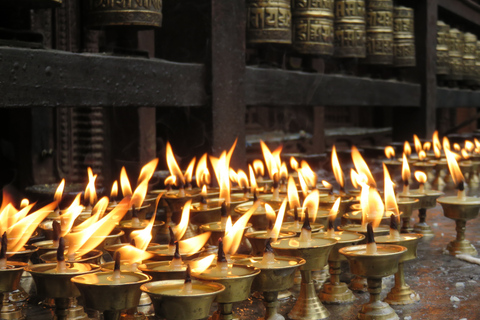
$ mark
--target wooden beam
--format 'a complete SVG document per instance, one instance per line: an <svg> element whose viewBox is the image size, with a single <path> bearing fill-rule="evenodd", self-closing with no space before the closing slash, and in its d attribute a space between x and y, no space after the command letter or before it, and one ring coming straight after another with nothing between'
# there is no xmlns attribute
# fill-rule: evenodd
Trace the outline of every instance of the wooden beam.
<svg viewBox="0 0 480 320"><path fill-rule="evenodd" d="M36 50L17 48L1 47L0 52L0 87L1 92L0 107L34 107L38 106L89 107L124 107L131 106L146 107L169 106L206 106L207 98L205 90L205 66L198 64L178 63L155 59L149 59L109 56L97 54L81 54L50 50Z"/></svg>
<svg viewBox="0 0 480 320"><path fill-rule="evenodd" d="M212 51L211 55L212 75L212 123L213 153L218 155L221 151L229 148L238 136L238 142L235 154L232 158L232 165L242 167L246 166L245 133L245 115L246 111L244 82L245 78L245 34L246 16L245 1L239 0L212 0Z"/></svg>
<svg viewBox="0 0 480 320"><path fill-rule="evenodd" d="M480 91L476 91L459 89L442 88L438 88L436 97L437 101L437 108L446 108L469 107L476 108L480 107Z"/></svg>
<svg viewBox="0 0 480 320"><path fill-rule="evenodd" d="M459 16L464 19L465 19L474 24L480 25L480 5L474 3L467 0L436 0L439 6ZM429 2L431 1L426 1Z"/></svg>

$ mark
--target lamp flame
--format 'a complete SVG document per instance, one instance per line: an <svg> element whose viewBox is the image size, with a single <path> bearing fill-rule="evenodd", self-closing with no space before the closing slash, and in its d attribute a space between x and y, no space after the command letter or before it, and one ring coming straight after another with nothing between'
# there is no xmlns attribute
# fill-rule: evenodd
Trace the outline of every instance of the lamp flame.
<svg viewBox="0 0 480 320"><path fill-rule="evenodd" d="M237 180L239 187L244 188L248 188L248 178L246 174L243 170L239 169L237 173Z"/></svg>
<svg viewBox="0 0 480 320"><path fill-rule="evenodd" d="M403 156L402 167L402 181L403 179L404 183L408 183L409 180L411 176L411 173L409 165L407 159L407 157L404 152Z"/></svg>
<svg viewBox="0 0 480 320"><path fill-rule="evenodd" d="M384 214L385 207L383 203L380 195L377 190L373 188L368 188L368 201L366 207L367 218L368 222L372 221L372 226L374 229L378 227Z"/></svg>
<svg viewBox="0 0 480 320"><path fill-rule="evenodd" d="M455 154L448 149L444 149L448 165L449 170L455 185L459 185L460 183L465 181L464 178L463 174L462 174L456 159L455 158Z"/></svg>
<svg viewBox="0 0 480 320"><path fill-rule="evenodd" d="M94 205L97 199L97 196L95 187L95 183L97 176L96 174L94 175L92 170L89 166L87 170L88 174L88 183L85 190L85 200L88 199L89 203L92 207Z"/></svg>
<svg viewBox="0 0 480 320"><path fill-rule="evenodd" d="M211 254L199 260L194 260L190 262L189 263L191 270L192 273L196 273L198 274L202 273L209 268L212 263L216 257L216 255L215 254Z"/></svg>
<svg viewBox="0 0 480 320"><path fill-rule="evenodd" d="M330 211L328 217L329 221L334 221L336 218L338 213L341 200L341 199L342 198L338 197L335 202Z"/></svg>
<svg viewBox="0 0 480 320"><path fill-rule="evenodd" d="M357 189L359 188L358 179L358 173L352 168L350 171L351 182L354 188Z"/></svg>
<svg viewBox="0 0 480 320"><path fill-rule="evenodd" d="M287 201L286 197L283 201L278 213L276 219L273 229L271 233L272 237L272 241L276 241L278 238L284 218L285 213L286 209Z"/></svg>
<svg viewBox="0 0 480 320"><path fill-rule="evenodd" d="M119 252L122 260L127 261L127 263L131 265L133 264L140 263L144 260L150 259L155 255L153 254L137 248L131 245L127 245L118 249L116 252Z"/></svg>
<svg viewBox="0 0 480 320"><path fill-rule="evenodd" d="M223 151L220 157L221 158L217 158L212 156L210 157L220 189L219 197L225 200L226 204L229 205L230 203L230 181L229 162L227 159L227 155L225 151Z"/></svg>
<svg viewBox="0 0 480 320"><path fill-rule="evenodd" d="M391 177L387 168L385 164L383 164L384 176L384 198L386 210L393 211L398 216L399 212L394 189L395 189L395 185L391 179Z"/></svg>
<svg viewBox="0 0 480 320"><path fill-rule="evenodd" d="M193 173L195 165L196 159L196 157L194 157L190 162L187 168L184 176L185 180L188 184L191 184L193 177Z"/></svg>
<svg viewBox="0 0 480 320"><path fill-rule="evenodd" d="M415 171L414 175L417 181L421 184L425 184L427 180L427 176L424 172L420 171Z"/></svg>
<svg viewBox="0 0 480 320"><path fill-rule="evenodd" d="M148 246L152 239L152 231L155 220L156 214L155 212L152 217L150 219L148 224L144 229L140 230L134 230L130 235L130 239L133 239L135 242L135 247L136 247L141 250L146 250Z"/></svg>
<svg viewBox="0 0 480 320"><path fill-rule="evenodd" d="M185 204L183 208L182 213L181 219L178 225L172 228L173 231L175 235L175 239L182 239L187 229L189 222L190 209L191 207L192 199L189 199Z"/></svg>
<svg viewBox="0 0 480 320"><path fill-rule="evenodd" d="M108 197L102 197L97 203L93 209L92 208L92 213L91 217L90 217L74 228L77 230L82 230L90 226L98 221L103 215L108 206L109 202L109 201Z"/></svg>
<svg viewBox="0 0 480 320"><path fill-rule="evenodd" d="M188 239L183 240L179 241L179 249L181 254L190 254L197 253L206 243L210 237L211 233L212 232L205 232L201 234Z"/></svg>
<svg viewBox="0 0 480 320"><path fill-rule="evenodd" d="M303 197L306 198L308 196L309 192L309 190L306 182L305 181L303 174L301 170L298 170L298 177L299 181L302 191Z"/></svg>
<svg viewBox="0 0 480 320"><path fill-rule="evenodd" d="M344 187L344 174L341 168L337 154L335 145L334 145L332 150L332 154L331 158L333 171L337 182L338 182L342 190Z"/></svg>
<svg viewBox="0 0 480 320"><path fill-rule="evenodd" d="M257 200L247 212L240 217L235 223L229 231L225 233L225 237L223 239L223 244L225 253L233 255L237 250L240 244L243 234L245 228L249 220L252 215L256 210L260 204L260 201Z"/></svg>
<svg viewBox="0 0 480 320"><path fill-rule="evenodd" d="M287 179L288 177L288 170L285 162L282 162L280 169L280 179Z"/></svg>
<svg viewBox="0 0 480 320"><path fill-rule="evenodd" d="M470 154L469 153L466 149L462 149L461 152L461 156L462 154L463 159L468 160L470 158Z"/></svg>
<svg viewBox="0 0 480 320"><path fill-rule="evenodd" d="M328 189L331 190L333 187L330 183L325 180L323 180L321 181L323 186Z"/></svg>
<svg viewBox="0 0 480 320"><path fill-rule="evenodd" d="M22 199L20 204L20 208L22 208L22 209L29 205L29 200L25 198L23 199Z"/></svg>
<svg viewBox="0 0 480 320"><path fill-rule="evenodd" d="M148 184L149 180L143 180L136 188L132 196L131 201L131 206L135 206L136 208L140 208L143 204L143 202L146 196L148 188Z"/></svg>
<svg viewBox="0 0 480 320"><path fill-rule="evenodd" d="M404 152L402 153L406 154L406 155L408 158L411 154L411 147L408 141L405 141L404 144Z"/></svg>
<svg viewBox="0 0 480 320"><path fill-rule="evenodd" d="M169 142L167 142L166 149L166 157L167 165L169 169L171 175L175 176L176 180L175 181L175 185L178 186L183 187L185 183L184 177L181 170L180 169L175 158L172 148Z"/></svg>
<svg viewBox="0 0 480 320"><path fill-rule="evenodd" d="M318 190L314 190L305 198L302 209L303 215L306 209L308 209L309 216L310 222L315 222L319 204L319 192Z"/></svg>
<svg viewBox="0 0 480 320"><path fill-rule="evenodd" d="M113 200L114 199L118 196L118 183L116 179L112 185L112 187L110 196Z"/></svg>
<svg viewBox="0 0 480 320"><path fill-rule="evenodd" d="M432 143L430 141L426 141L423 145L423 150L428 151L431 149Z"/></svg>
<svg viewBox="0 0 480 320"><path fill-rule="evenodd" d="M197 185L199 187L210 184L211 180L210 173L207 166L207 153L205 153L200 159L197 164L197 167L195 172Z"/></svg>
<svg viewBox="0 0 480 320"><path fill-rule="evenodd" d="M395 151L393 147L391 146L386 146L384 150L385 154L388 159L393 159L395 156Z"/></svg>
<svg viewBox="0 0 480 320"><path fill-rule="evenodd" d="M238 184L238 180L237 173L233 168L229 168L229 178L231 182L236 183Z"/></svg>
<svg viewBox="0 0 480 320"><path fill-rule="evenodd" d="M176 184L176 177L172 175L168 176L164 181L164 184L167 186L171 186Z"/></svg>
<svg viewBox="0 0 480 320"><path fill-rule="evenodd" d="M57 188L55 193L54 196L54 201L56 201L60 202L62 198L63 193L65 186L65 179L62 179L61 182Z"/></svg>
<svg viewBox="0 0 480 320"><path fill-rule="evenodd" d="M447 149L449 150L451 149L450 146L450 142L448 138L447 137L443 137L442 142L443 149Z"/></svg>
<svg viewBox="0 0 480 320"><path fill-rule="evenodd" d="M292 209L300 207L300 203L298 193L294 179L291 175L288 180L287 191L289 206Z"/></svg>
<svg viewBox="0 0 480 320"><path fill-rule="evenodd" d="M317 175L311 168L306 161L302 160L301 163L301 169L302 175L305 180L305 181L309 187L314 188L316 187L317 179Z"/></svg>
<svg viewBox="0 0 480 320"><path fill-rule="evenodd" d="M413 135L415 149L417 153L417 154L422 150L423 150L422 144L420 140L416 134Z"/></svg>
<svg viewBox="0 0 480 320"><path fill-rule="evenodd" d="M294 158L296 157L291 156L290 159L290 164L291 168L295 171L297 170L299 166L298 161Z"/></svg>
<svg viewBox="0 0 480 320"><path fill-rule="evenodd" d="M433 133L432 140L433 148L436 159L441 157L441 153L442 145L440 142L438 134L438 130Z"/></svg>
<svg viewBox="0 0 480 320"><path fill-rule="evenodd" d="M250 164L249 166L249 173L251 189L251 190L252 195L258 187L257 184L255 175L254 170Z"/></svg>
<svg viewBox="0 0 480 320"><path fill-rule="evenodd" d="M262 161L258 159L257 159L253 161L253 167L257 176L263 177L265 172L264 165Z"/></svg>
<svg viewBox="0 0 480 320"><path fill-rule="evenodd" d="M475 147L475 145L472 141L466 140L464 144L466 150L471 153L471 151L472 153Z"/></svg>
<svg viewBox="0 0 480 320"><path fill-rule="evenodd" d="M265 207L266 215L268 220L274 222L276 218L276 216L275 212L271 206L267 203L265 203Z"/></svg>
<svg viewBox="0 0 480 320"><path fill-rule="evenodd" d="M131 197L132 195L132 191L129 179L125 169L125 167L122 167L120 175L120 184L122 191L123 197Z"/></svg>
<svg viewBox="0 0 480 320"><path fill-rule="evenodd" d="M426 159L426 152L424 150L420 150L418 153L419 160L423 161L424 160Z"/></svg>
<svg viewBox="0 0 480 320"><path fill-rule="evenodd" d="M76 218L80 215L84 208L81 204L80 206L80 201L81 193L78 193L71 205L67 208L65 213L63 213L60 217L61 232L60 236L65 237L71 229Z"/></svg>
<svg viewBox="0 0 480 320"><path fill-rule="evenodd" d="M372 188L376 188L376 183L365 161L358 150L355 146L352 146L352 159L354 163L354 165L358 174L363 174L367 177L368 181L368 183Z"/></svg>
<svg viewBox="0 0 480 320"><path fill-rule="evenodd" d="M456 151L460 151L461 149L460 145L458 143L454 143L453 145L453 149Z"/></svg>

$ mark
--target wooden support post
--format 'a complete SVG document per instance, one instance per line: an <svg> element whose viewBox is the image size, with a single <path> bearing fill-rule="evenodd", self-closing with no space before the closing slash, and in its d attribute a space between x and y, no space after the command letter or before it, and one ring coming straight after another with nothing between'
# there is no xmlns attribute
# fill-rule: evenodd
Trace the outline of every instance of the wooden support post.
<svg viewBox="0 0 480 320"><path fill-rule="evenodd" d="M139 124L139 155L140 165L142 166L148 162L156 157L156 125L155 108L150 107L142 107L138 109Z"/></svg>
<svg viewBox="0 0 480 320"><path fill-rule="evenodd" d="M245 2L240 0L212 0L212 52L211 56L212 74L212 135L213 141L212 145L213 153L217 156L222 150L229 149L237 136L238 141L235 153L232 159L232 167L246 167L245 136L245 89L244 85L245 69L245 27L246 23Z"/></svg>

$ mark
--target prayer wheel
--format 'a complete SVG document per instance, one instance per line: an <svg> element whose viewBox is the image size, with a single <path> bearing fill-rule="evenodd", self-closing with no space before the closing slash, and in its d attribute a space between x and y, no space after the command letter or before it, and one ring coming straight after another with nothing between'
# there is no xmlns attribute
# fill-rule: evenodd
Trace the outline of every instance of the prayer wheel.
<svg viewBox="0 0 480 320"><path fill-rule="evenodd" d="M463 80L463 58L464 46L463 33L456 28L452 28L449 32L450 37L449 40L449 53L450 73L448 77L449 80Z"/></svg>
<svg viewBox="0 0 480 320"><path fill-rule="evenodd" d="M371 0L367 2L366 13L366 45L367 53L366 62L370 64L389 65L393 63L393 0Z"/></svg>
<svg viewBox="0 0 480 320"><path fill-rule="evenodd" d="M437 34L436 57L436 71L437 75L448 75L450 71L449 56L449 46L448 48L450 26L446 24L442 21L437 21Z"/></svg>
<svg viewBox="0 0 480 320"><path fill-rule="evenodd" d="M395 6L393 15L394 19L394 67L411 67L416 65L415 48L414 23L414 9L401 6L396 8Z"/></svg>
<svg viewBox="0 0 480 320"><path fill-rule="evenodd" d="M365 58L366 54L366 33L365 10L365 0L336 0L335 2L334 41L335 47L334 56L340 58Z"/></svg>
<svg viewBox="0 0 480 320"><path fill-rule="evenodd" d="M477 37L473 34L468 32L464 34L464 43L463 66L463 76L464 80L475 81L476 77L476 61L477 41Z"/></svg>
<svg viewBox="0 0 480 320"><path fill-rule="evenodd" d="M114 0L89 0L86 5L87 9L87 23L88 27L95 29L114 26L129 26L141 29L156 27L160 27L162 23L162 0Z"/></svg>
<svg viewBox="0 0 480 320"><path fill-rule="evenodd" d="M332 56L334 49L334 0L293 0L292 14L293 22L293 48L298 52L302 54Z"/></svg>
<svg viewBox="0 0 480 320"><path fill-rule="evenodd" d="M246 0L247 10L247 22L246 33L247 43L252 44L274 43L285 44L292 44L291 14L291 7L290 0Z"/></svg>

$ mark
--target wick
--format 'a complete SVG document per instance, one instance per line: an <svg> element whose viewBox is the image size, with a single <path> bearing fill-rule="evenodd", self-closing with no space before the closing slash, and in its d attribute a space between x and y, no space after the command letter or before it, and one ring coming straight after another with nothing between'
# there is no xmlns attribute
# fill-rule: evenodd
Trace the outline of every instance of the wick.
<svg viewBox="0 0 480 320"><path fill-rule="evenodd" d="M465 200L466 196L465 191L465 186L463 181L462 181L458 183L457 190L458 188L457 198L461 200Z"/></svg>
<svg viewBox="0 0 480 320"><path fill-rule="evenodd" d="M121 257L120 252L117 251L115 254L115 261L113 275L113 283L116 284L120 284L121 278L121 267L120 262Z"/></svg>
<svg viewBox="0 0 480 320"><path fill-rule="evenodd" d="M0 269L4 270L5 269L7 268L7 261L6 257L8 242L7 236L6 232L4 232L1 239L0 258Z"/></svg>
<svg viewBox="0 0 480 320"><path fill-rule="evenodd" d="M373 228L372 223L368 223L367 226L367 237L366 242L367 240L366 249L366 254L376 254L377 250L376 241L375 243Z"/></svg>
<svg viewBox="0 0 480 320"><path fill-rule="evenodd" d="M332 238L336 237L335 236L335 232L334 223L333 221L329 219L328 222L327 237Z"/></svg>
<svg viewBox="0 0 480 320"><path fill-rule="evenodd" d="M308 208L305 211L304 223L302 227L301 232L299 239L299 242L310 242L311 240L311 228L309 220Z"/></svg>
<svg viewBox="0 0 480 320"><path fill-rule="evenodd" d="M182 293L187 294L192 294L193 292L191 276L191 269L189 264L187 267L185 281L184 280L184 285L182 289Z"/></svg>
<svg viewBox="0 0 480 320"><path fill-rule="evenodd" d="M56 268L57 273L65 273L67 268L65 260L64 252L65 248L65 242L63 237L60 237L57 252L57 270Z"/></svg>

